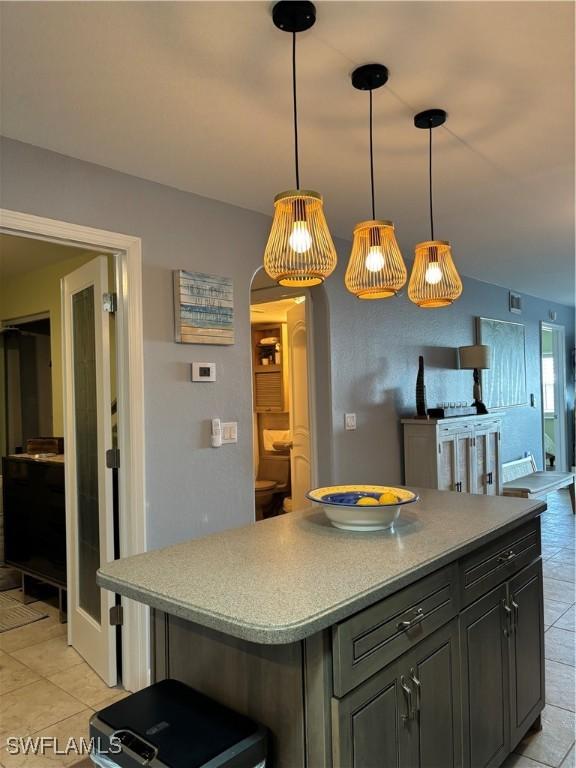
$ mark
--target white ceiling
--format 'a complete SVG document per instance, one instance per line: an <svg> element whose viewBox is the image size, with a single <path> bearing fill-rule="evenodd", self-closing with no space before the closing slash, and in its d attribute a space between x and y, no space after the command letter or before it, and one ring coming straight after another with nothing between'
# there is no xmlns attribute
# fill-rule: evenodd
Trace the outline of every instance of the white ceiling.
<svg viewBox="0 0 576 768"><path fill-rule="evenodd" d="M23 237L4 234L0 234L0 280L6 279L60 262L68 260L77 256L89 255L93 252L86 249Z"/></svg>
<svg viewBox="0 0 576 768"><path fill-rule="evenodd" d="M287 312L295 307L296 302L293 297L288 299L280 299L275 301L263 302L251 305L250 310L250 318L252 323L286 322L287 318Z"/></svg>
<svg viewBox="0 0 576 768"><path fill-rule="evenodd" d="M574 75L574 4L562 2L320 2L315 27L298 38L302 186L323 192L332 233L349 239L355 221L370 218L367 149L367 95L351 88L349 74L356 65L378 60L390 67L390 83L375 95L377 217L393 219L403 252L411 254L414 243L429 237L427 214L427 136L412 125L413 113L435 105L449 111L448 125L435 133L436 235L452 242L455 259L463 274L564 303L574 302ZM10 137L247 208L270 213L274 193L294 186L291 129L290 37L273 27L268 2L27 3L2 4L2 132Z"/></svg>

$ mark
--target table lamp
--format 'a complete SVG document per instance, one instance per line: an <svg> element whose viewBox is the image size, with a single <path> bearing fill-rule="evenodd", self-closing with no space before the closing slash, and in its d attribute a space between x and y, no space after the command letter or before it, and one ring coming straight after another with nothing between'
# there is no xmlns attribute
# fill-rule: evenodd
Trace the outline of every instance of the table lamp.
<svg viewBox="0 0 576 768"><path fill-rule="evenodd" d="M490 368L491 356L491 351L489 346L485 345L472 345L468 346L459 347L458 351L459 355L459 369L473 370L474 385L473 388L474 405L478 414L484 414L488 413L487 409L482 400L482 394L480 376L480 370L485 370Z"/></svg>

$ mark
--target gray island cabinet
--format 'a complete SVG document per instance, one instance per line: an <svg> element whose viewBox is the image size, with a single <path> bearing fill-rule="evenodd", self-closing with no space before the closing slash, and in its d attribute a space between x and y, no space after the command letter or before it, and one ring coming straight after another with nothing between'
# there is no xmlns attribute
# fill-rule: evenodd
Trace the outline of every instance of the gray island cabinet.
<svg viewBox="0 0 576 768"><path fill-rule="evenodd" d="M332 528L319 510L287 515L108 564L97 575L100 585L153 607L154 679L174 677L268 726L271 734L270 766L285 768L485 768L499 766L531 727L539 727L544 700L543 607L539 515L546 509L542 502L422 490L420 502L403 512L394 532L348 533Z"/></svg>

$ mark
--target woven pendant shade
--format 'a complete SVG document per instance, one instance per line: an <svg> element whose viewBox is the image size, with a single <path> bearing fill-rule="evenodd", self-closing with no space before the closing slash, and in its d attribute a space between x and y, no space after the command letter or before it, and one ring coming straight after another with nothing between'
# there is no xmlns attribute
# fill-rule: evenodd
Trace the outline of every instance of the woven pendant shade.
<svg viewBox="0 0 576 768"><path fill-rule="evenodd" d="M359 223L354 229L352 249L345 277L346 289L360 299L380 299L395 296L404 285L407 278L407 272L396 240L393 223L386 221L371 220Z"/></svg>
<svg viewBox="0 0 576 768"><path fill-rule="evenodd" d="M324 215L322 197L316 192L305 190L291 190L277 195L274 200L275 211L271 229L264 255L264 267L267 274L280 285L295 287L310 287L321 283L336 269L337 255Z"/></svg>
<svg viewBox="0 0 576 768"><path fill-rule="evenodd" d="M450 243L446 241L432 240L420 243L415 248L415 257L409 283L408 292L409 299L422 308L435 308L447 306L453 303L462 293L462 283L452 259Z"/></svg>

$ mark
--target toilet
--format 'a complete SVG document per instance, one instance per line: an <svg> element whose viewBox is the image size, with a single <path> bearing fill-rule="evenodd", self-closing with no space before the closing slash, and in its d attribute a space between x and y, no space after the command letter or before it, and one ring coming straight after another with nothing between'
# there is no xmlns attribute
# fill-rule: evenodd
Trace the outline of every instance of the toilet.
<svg viewBox="0 0 576 768"><path fill-rule="evenodd" d="M275 456L271 455L262 456L259 461L257 478L255 482L255 496L256 520L261 520L269 513L277 512L276 507L281 507L281 500L290 493L290 458L288 454Z"/></svg>

